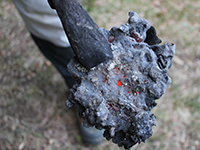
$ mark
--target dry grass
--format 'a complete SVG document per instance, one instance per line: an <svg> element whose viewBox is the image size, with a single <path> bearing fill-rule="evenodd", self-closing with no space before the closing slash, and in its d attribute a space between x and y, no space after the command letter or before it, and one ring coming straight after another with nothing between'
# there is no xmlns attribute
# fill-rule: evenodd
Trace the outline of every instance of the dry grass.
<svg viewBox="0 0 200 150"><path fill-rule="evenodd" d="M84 146L80 139L80 135L78 131L76 116L74 109L65 109L64 103L67 98L68 92L61 77L52 66L41 54L37 49L24 26L24 24L17 12L13 4L7 0L0 0L0 64L1 62L0 72L0 149L5 150L9 149L58 150L119 150L124 148L119 148L111 142L105 142L96 147ZM172 83L163 97L158 102L158 106L153 110L157 118L157 127L155 127L153 136L148 140L146 144L137 145L132 149L137 149L144 150L148 149L153 150L200 150L200 133L200 114L200 51L199 46L200 30L200 13L199 8L200 2L196 0L179 0L175 1L171 0L166 1L160 0L95 0L89 12L99 26L109 29L113 26L117 26L127 21L127 11L134 10L142 17L150 21L156 28L159 36L164 42L174 42L177 46L177 52L174 58L173 66L170 71L169 74L172 79Z"/></svg>

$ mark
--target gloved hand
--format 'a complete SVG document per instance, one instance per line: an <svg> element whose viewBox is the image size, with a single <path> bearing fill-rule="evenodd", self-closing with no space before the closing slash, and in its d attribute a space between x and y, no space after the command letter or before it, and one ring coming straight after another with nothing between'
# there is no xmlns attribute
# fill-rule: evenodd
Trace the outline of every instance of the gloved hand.
<svg viewBox="0 0 200 150"><path fill-rule="evenodd" d="M77 55L78 59L85 68L89 69L103 62L112 58L113 56L112 51L108 42L108 41L103 35L99 29L97 25L87 13L80 2L77 0L48 0L49 4L50 4L51 8L56 9L57 12L59 17L60 18L64 28L66 34L68 38L72 48L76 55Z"/></svg>

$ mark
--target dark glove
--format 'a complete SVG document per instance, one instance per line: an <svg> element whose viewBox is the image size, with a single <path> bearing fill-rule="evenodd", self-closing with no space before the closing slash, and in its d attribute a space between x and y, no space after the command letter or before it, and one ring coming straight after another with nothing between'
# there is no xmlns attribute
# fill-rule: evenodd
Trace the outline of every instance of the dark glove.
<svg viewBox="0 0 200 150"><path fill-rule="evenodd" d="M56 9L57 12L59 17L60 18L64 28L66 34L68 38L72 48L76 55L77 55L78 59L85 68L89 69L103 62L112 58L113 56L112 51L109 44L107 39L104 37L96 23L95 23L85 10L82 5L78 0L48 0L49 4L50 4L51 8Z"/></svg>

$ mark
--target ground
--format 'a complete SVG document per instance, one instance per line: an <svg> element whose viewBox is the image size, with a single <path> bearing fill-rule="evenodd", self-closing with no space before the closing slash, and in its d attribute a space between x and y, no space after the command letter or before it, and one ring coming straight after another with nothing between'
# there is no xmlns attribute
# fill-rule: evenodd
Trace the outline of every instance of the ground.
<svg viewBox="0 0 200 150"><path fill-rule="evenodd" d="M15 149L24 150L113 150L123 150L110 141L106 141L96 147L90 146L86 146L82 143L77 124L76 114L74 108L70 109L65 109L65 102L69 93L68 89L65 85L62 78L49 61L44 58L32 40L23 22L14 6L10 0L0 0L0 98L0 150L11 150ZM200 2L197 0L184 1L180 0L175 1L171 0L166 1L160 0L83 0L86 9L99 26L107 29L125 23L128 17L127 12L132 10L138 13L140 17L146 18L157 30L158 36L165 42L174 42L177 47L177 52L173 62L173 66L169 72L172 82L163 97L157 101L158 104L153 111L157 118L157 126L153 128L153 136L144 144L134 146L132 149L139 150L144 150L148 149L153 150L200 150L200 132L200 91L200 47L199 43L200 33L200 13L199 8Z"/></svg>

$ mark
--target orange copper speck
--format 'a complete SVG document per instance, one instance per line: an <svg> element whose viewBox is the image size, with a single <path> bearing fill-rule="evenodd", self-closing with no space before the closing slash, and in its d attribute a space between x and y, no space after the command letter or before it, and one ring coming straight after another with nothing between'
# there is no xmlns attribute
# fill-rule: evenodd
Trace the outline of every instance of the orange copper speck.
<svg viewBox="0 0 200 150"><path fill-rule="evenodd" d="M120 79L117 83L117 87L118 85L120 88L121 84L121 82Z"/></svg>
<svg viewBox="0 0 200 150"><path fill-rule="evenodd" d="M110 43L114 42L115 38L114 36L110 35L108 38L109 43Z"/></svg>
<svg viewBox="0 0 200 150"><path fill-rule="evenodd" d="M139 91L135 93L139 95L141 93Z"/></svg>

